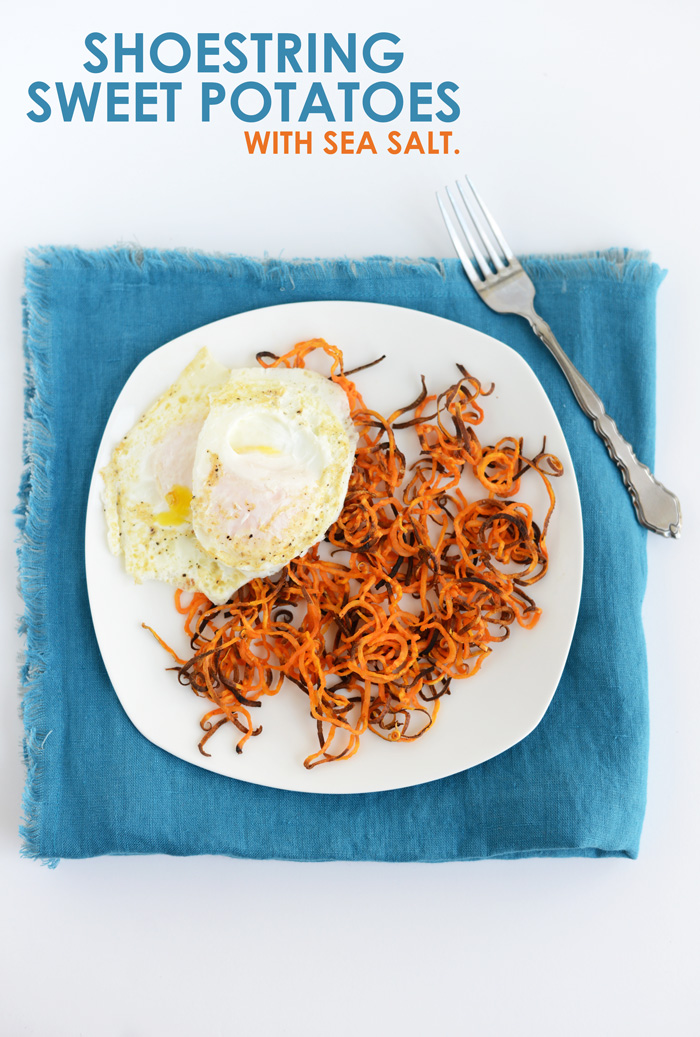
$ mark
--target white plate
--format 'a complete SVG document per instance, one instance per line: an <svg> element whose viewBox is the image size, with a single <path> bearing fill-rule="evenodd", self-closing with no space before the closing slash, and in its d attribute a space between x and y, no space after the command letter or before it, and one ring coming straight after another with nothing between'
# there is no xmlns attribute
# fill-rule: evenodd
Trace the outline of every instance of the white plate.
<svg viewBox="0 0 700 1037"><path fill-rule="evenodd" d="M109 677L128 716L143 735L163 749L199 767L247 781L284 789L322 793L362 793L403 787L436 779L474 766L506 750L529 734L539 723L552 699L568 654L579 606L583 556L581 510L574 470L562 430L544 390L525 361L505 344L454 322L411 310L372 303L312 302L270 307L227 318L181 336L147 356L129 378L107 423L90 487L86 528L87 581L95 631ZM485 419L477 431L484 444L507 435L524 436L524 451L538 452L546 433L547 449L561 458L566 473L554 482L557 498L548 538L551 565L545 578L534 586L533 594L544 615L531 632L514 626L508 641L497 645L479 673L466 681L454 682L433 729L415 743L389 743L367 732L354 758L305 770L302 760L319 746L305 696L292 685L264 703L254 719L263 725L263 734L248 742L241 756L234 752L236 733L225 726L207 744L211 759L198 753L199 721L207 705L165 669L170 659L141 625L144 621L187 657L187 641L173 603L173 588L155 582L136 585L107 547L99 470L107 463L113 447L205 344L223 364L253 367L257 350L285 351L298 341L321 336L343 349L348 370L386 353L385 362L355 377L368 405L387 414L416 397L420 374L427 375L429 391L441 390L456 381L458 361L486 385L494 381L497 389L485 402ZM519 497L533 504L541 518L546 506L541 480L532 473L522 481ZM408 460L417 453L411 444Z"/></svg>

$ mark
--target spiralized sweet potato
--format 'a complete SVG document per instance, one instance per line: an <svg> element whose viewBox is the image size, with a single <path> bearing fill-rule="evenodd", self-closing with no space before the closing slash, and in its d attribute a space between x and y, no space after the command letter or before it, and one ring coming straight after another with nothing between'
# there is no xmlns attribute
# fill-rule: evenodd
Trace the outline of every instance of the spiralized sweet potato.
<svg viewBox="0 0 700 1037"><path fill-rule="evenodd" d="M413 741L431 728L453 680L474 676L496 644L508 638L513 624L529 629L537 623L541 611L525 590L544 576L548 565L546 535L555 500L550 479L562 474L561 462L543 448L533 457L524 456L522 439L507 437L492 445L482 445L475 430L483 419L481 400L492 392L458 364L459 378L439 395L428 395L425 382L416 400L387 417L368 408L343 365L341 350L318 339L300 343L284 355L257 354L262 366L302 366L310 353L321 349L330 359L330 377L345 390L360 438L343 511L327 533L326 541L293 560L278 576L250 581L225 604L213 607L203 594L176 592L175 601L191 641L192 657L183 661L172 650L179 681L212 704L201 720L200 752L219 728L232 723L240 734L236 752L263 729L251 719L264 698L280 693L286 680L302 689L317 728L319 748L305 759L304 767L351 758L357 752L363 732L370 731L387 741ZM543 480L550 502L541 525L536 524L530 506L515 499L523 477L530 472ZM409 467L396 441L395 430L413 428L420 451ZM484 489L481 498L468 501L459 483L468 468Z"/></svg>

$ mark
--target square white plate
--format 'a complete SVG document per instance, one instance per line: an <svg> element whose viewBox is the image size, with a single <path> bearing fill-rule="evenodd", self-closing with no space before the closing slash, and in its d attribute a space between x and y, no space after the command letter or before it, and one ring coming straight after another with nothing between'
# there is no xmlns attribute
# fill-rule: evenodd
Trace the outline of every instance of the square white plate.
<svg viewBox="0 0 700 1037"><path fill-rule="evenodd" d="M145 737L169 752L197 766L246 781L284 789L321 793L364 793L398 788L437 779L476 765L508 749L529 734L541 720L556 690L569 650L579 607L583 560L582 518L575 474L563 432L543 388L525 361L507 345L463 325L413 310L371 303L307 302L261 309L226 318L188 333L160 347L142 361L125 384L107 424L99 450L89 494L86 525L86 570L94 627L109 677L128 716ZM147 623L186 658L190 653L181 618L175 611L172 587L154 582L136 585L107 547L100 474L117 443L203 346L227 366L254 366L257 351L285 352L300 340L323 337L343 350L348 370L387 354L382 364L354 376L368 406L387 415L416 397L424 373L430 392L439 392L457 380L456 363L461 363L486 386L494 381L496 390L484 401L485 419L476 431L482 444L508 436L523 437L525 455L538 453L546 434L547 450L559 456L565 474L554 481L557 502L548 533L549 571L530 591L544 612L537 626L528 632L514 624L508 641L499 643L474 678L453 682L433 728L414 743L389 743L367 732L355 757L305 770L303 760L319 746L305 694L290 684L255 711L255 723L263 726L262 734L248 741L242 754L234 753L237 734L227 724L207 743L210 759L199 753L199 721L208 706L166 670L172 660L140 624ZM525 475L517 498L533 505L540 521L546 510L546 493L538 475ZM399 442L410 463L418 454L416 435L408 429Z"/></svg>

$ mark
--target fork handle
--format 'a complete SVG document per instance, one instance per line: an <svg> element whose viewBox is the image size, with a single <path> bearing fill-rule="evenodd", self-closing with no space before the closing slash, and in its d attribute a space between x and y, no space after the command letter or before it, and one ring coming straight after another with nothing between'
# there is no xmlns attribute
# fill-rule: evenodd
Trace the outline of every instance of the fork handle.
<svg viewBox="0 0 700 1037"><path fill-rule="evenodd" d="M611 457L620 469L623 480L629 492L640 523L654 532L667 537L679 537L682 519L679 499L656 479L649 468L638 460L631 446L620 433L614 421L607 413L599 396L579 372L561 347L548 324L534 312L527 317L536 335L542 340L559 364L581 408L591 419L596 432L604 442Z"/></svg>

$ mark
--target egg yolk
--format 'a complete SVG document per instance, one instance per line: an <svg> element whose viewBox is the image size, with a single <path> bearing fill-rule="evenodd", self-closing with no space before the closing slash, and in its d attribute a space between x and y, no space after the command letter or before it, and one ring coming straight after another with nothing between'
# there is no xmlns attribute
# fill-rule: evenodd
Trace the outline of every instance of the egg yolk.
<svg viewBox="0 0 700 1037"><path fill-rule="evenodd" d="M191 512L190 507L192 499L192 491L181 485L175 485L166 495L166 501L169 506L169 510L160 513L155 516L157 522L163 526L170 526L179 525L186 521L191 520Z"/></svg>
<svg viewBox="0 0 700 1037"><path fill-rule="evenodd" d="M270 456L278 456L282 454L282 451L273 447L265 445L256 445L254 446L239 446L233 447L235 453L240 454L244 454L259 453Z"/></svg>

